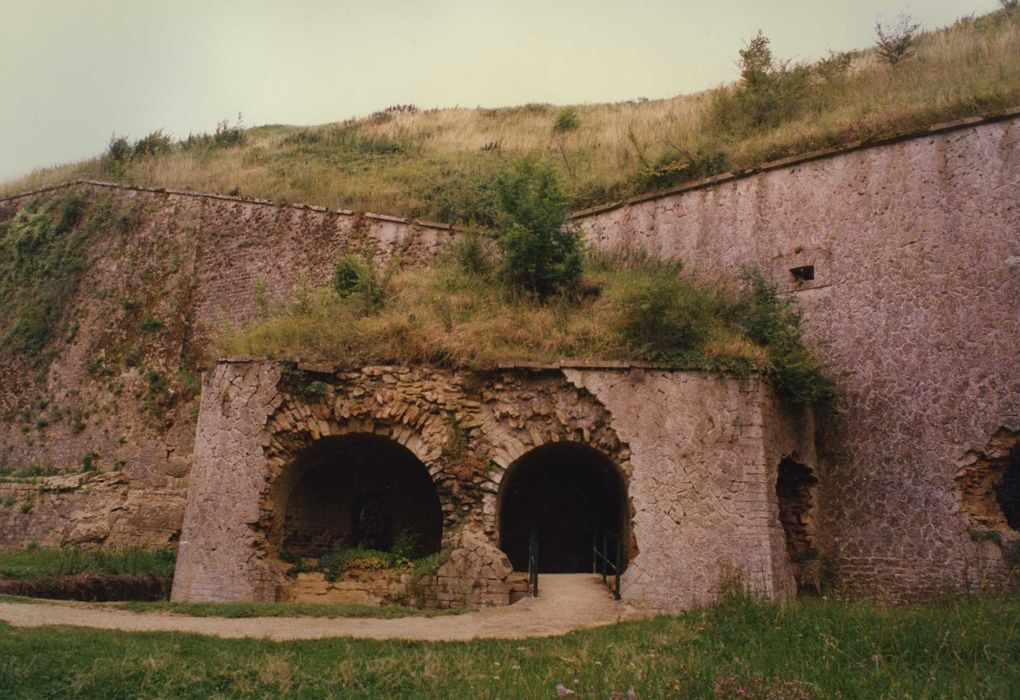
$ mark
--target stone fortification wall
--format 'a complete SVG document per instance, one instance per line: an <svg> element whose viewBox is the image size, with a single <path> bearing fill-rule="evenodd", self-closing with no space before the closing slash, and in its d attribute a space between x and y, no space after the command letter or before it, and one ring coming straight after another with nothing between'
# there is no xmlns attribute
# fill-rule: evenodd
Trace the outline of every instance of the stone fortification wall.
<svg viewBox="0 0 1020 700"><path fill-rule="evenodd" d="M680 258L709 275L735 278L743 265L754 264L794 296L805 317L807 341L840 372L844 415L825 427L826 468L819 474L823 516L821 541L846 592L898 600L979 581L1002 570L1001 554L989 565L989 542L973 541L953 476L968 456L984 452L1000 428L1015 432L1020 426L1020 135L1020 116L953 126L899 142L785 164L763 172L720 178L671 193L584 213L576 219L590 241L604 248L641 248L665 257ZM813 279L799 281L790 270L813 265Z"/></svg>
<svg viewBox="0 0 1020 700"><path fill-rule="evenodd" d="M194 270L196 319L207 324L225 320L240 322L253 315L257 284L265 290L266 301L291 300L299 284L320 285L328 283L338 252L369 253L382 263L393 258L412 263L429 259L456 233L448 225L307 205L292 205L247 198L92 181L79 181L69 184L0 199L0 216L8 216L32 199L57 194L69 188L111 195L134 206L133 215L145 230L180 241Z"/></svg>
<svg viewBox="0 0 1020 700"><path fill-rule="evenodd" d="M210 195L84 182L0 200L0 222L10 221L24 206L44 207L76 191L85 199L87 215L106 210L104 227L92 234L82 261L82 280L44 353L53 358L41 366L37 359L11 355L0 358L0 547L74 544L119 546L158 546L176 541L182 521L193 449L199 373L208 361L206 350L210 333L225 321L242 322L252 316L259 287L268 303L292 299L297 286L327 284L338 251L367 252L382 260L398 257L411 263L429 258L452 234L448 227L379 216Z"/></svg>
<svg viewBox="0 0 1020 700"><path fill-rule="evenodd" d="M437 572L432 596L441 605L509 603L516 579L497 547L505 533L499 515L504 504L504 488L519 463L551 445L576 444L608 461L619 476L627 506L623 526L630 556L623 583L627 602L654 610L680 610L712 599L722 578L732 574L746 579L754 589L774 598L787 598L794 592L774 488L778 462L785 456L812 459L812 435L797 427L806 417L775 411L771 391L756 378L728 378L665 370L620 367L519 369L472 374L430 368L370 367L358 372L335 372L323 367L313 374L323 384L314 395L288 388L286 369L268 362L220 362L204 386L193 469L173 595L175 600L274 600L291 594L280 555L282 523L306 453L345 449L338 438L372 435L399 443L416 456L430 476L443 511L443 541L453 552ZM341 468L359 469L355 461Z"/></svg>
<svg viewBox="0 0 1020 700"><path fill-rule="evenodd" d="M735 277L744 264L755 264L795 297L806 318L807 338L841 373L842 419L820 425L824 460L816 491L822 514L816 539L846 592L898 600L950 586L976 585L1003 572L1003 556L992 540L972 537L973 521L960 493L974 487L956 474L1001 459L995 435L1015 435L1020 429L1020 326L1020 126L1016 116L951 125L898 141L801 158L580 214L576 219L590 240L604 248L633 247L688 261L692 267L722 278ZM182 521L198 401L179 386L179 367L218 322L251 318L258 286L268 300L288 298L301 283L323 284L338 250L371 248L381 257L426 258L454 233L447 228L385 217L208 195L86 183L72 186L111 198L118 210L118 229L94 243L87 266L90 283L68 314L46 375L5 357L0 366L0 455L9 465L53 464L62 475L0 480L0 548L28 543L158 544L174 539ZM109 329L139 319L120 302L138 296L161 317L186 319L187 330L157 340L135 366L102 360ZM170 408L157 416L144 407L150 370L162 374L177 393ZM40 419L40 399L88 413L83 429ZM0 200L0 222L33 198L56 196L62 189ZM84 454L98 453L99 474L78 474ZM789 271L813 265L813 278L799 281ZM99 378L88 367L97 359L113 373Z"/></svg>

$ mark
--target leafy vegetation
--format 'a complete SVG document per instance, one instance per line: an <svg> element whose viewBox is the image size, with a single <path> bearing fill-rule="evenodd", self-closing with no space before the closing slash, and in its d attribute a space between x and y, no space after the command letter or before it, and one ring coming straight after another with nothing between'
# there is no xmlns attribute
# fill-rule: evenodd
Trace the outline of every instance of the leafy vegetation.
<svg viewBox="0 0 1020 700"><path fill-rule="evenodd" d="M34 463L24 467L14 467L5 464L0 466L0 479L19 479L52 476L58 474L58 470L50 464Z"/></svg>
<svg viewBox="0 0 1020 700"><path fill-rule="evenodd" d="M0 350L14 352L28 358L40 358L42 350L62 326L64 310L77 291L82 275L86 247L92 235L105 222L105 212L101 206L91 213L85 197L77 192L70 192L60 197L35 200L22 207L11 220L0 224L0 315L5 321L0 333Z"/></svg>
<svg viewBox="0 0 1020 700"><path fill-rule="evenodd" d="M492 225L494 179L506 160L526 155L549 162L565 180L563 195L574 209L730 170L748 169L765 161L850 142L875 140L944 121L1014 107L1020 103L1020 14L1013 3L1004 1L1002 10L979 17L966 17L945 30L912 33L906 58L891 65L877 47L827 56L805 66L780 59L781 47L768 46L771 61L752 77L743 70L739 82L713 90L665 99L560 107L537 104L501 109L393 109L366 118L314 127L269 126L247 129L222 122L213 134L192 135L164 150L165 141L151 135L138 142L111 143L110 156L38 172L5 185L3 191L20 191L75 177L111 177L144 184L256 196L276 201L304 202L438 220ZM761 40L753 37L744 51L761 48Z"/></svg>
<svg viewBox="0 0 1020 700"><path fill-rule="evenodd" d="M572 107L568 107L563 109L558 113L553 126L553 131L562 132L571 131L580 127L580 118L576 108Z"/></svg>
<svg viewBox="0 0 1020 700"><path fill-rule="evenodd" d="M812 94L811 70L807 67L777 60L773 55L769 39L760 32L740 52L741 79L732 90L716 93L713 104L713 121L723 132L735 137L746 137L775 128L793 119L809 109L809 98Z"/></svg>
<svg viewBox="0 0 1020 700"><path fill-rule="evenodd" d="M556 293L574 291L581 276L581 244L579 232L567 226L566 202L560 191L559 177L551 167L524 158L499 176L495 184L501 209L499 220L502 229L499 239L502 255L502 274L507 285L514 291L534 294L543 300Z"/></svg>
<svg viewBox="0 0 1020 700"><path fill-rule="evenodd" d="M43 548L30 546L24 549L0 552L0 575L18 579L26 579L60 575L70 575L86 573L168 577L172 577L177 553L172 549L158 549L154 550L137 548L121 550L93 550L77 548Z"/></svg>
<svg viewBox="0 0 1020 700"><path fill-rule="evenodd" d="M310 572L322 572L328 582L337 580L343 572L352 570L411 569L416 577L431 573L444 561L449 552L445 551L418 558L413 557L417 548L415 537L408 533L401 533L395 540L391 549L387 551L358 547L317 552L310 556L303 556L293 552L283 551L280 559L291 566L285 573L289 576Z"/></svg>
<svg viewBox="0 0 1020 700"><path fill-rule="evenodd" d="M879 56L890 65L894 66L912 57L915 52L915 46L920 24L913 21L910 16L905 14L899 16L895 24L890 26L884 26L880 23L876 23L876 49Z"/></svg>
<svg viewBox="0 0 1020 700"><path fill-rule="evenodd" d="M1020 602L1014 599L961 598L894 608L811 599L784 606L735 597L708 608L673 617L623 623L550 638L438 643L334 639L279 643L258 639L230 640L186 634L120 632L57 628L14 628L0 623L0 694L11 699L73 695L77 697L295 697L396 698L555 697L557 684L583 698L625 697L630 687L641 698L862 698L866 697L967 698L1013 697L1020 652Z"/></svg>
<svg viewBox="0 0 1020 700"><path fill-rule="evenodd" d="M370 258L351 255L341 255L335 264L332 282L333 290L339 298L346 300L366 313L371 313L379 309L384 301L387 278L379 275Z"/></svg>

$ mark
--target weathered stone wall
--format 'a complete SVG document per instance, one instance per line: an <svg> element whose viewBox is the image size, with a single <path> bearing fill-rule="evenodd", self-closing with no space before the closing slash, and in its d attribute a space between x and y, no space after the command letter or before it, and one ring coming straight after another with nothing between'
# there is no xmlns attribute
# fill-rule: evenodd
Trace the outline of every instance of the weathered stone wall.
<svg viewBox="0 0 1020 700"><path fill-rule="evenodd" d="M842 374L843 420L825 425L826 468L820 473L821 547L832 559L844 591L896 601L978 581L985 575L988 543L971 541L953 476L968 453L982 451L999 428L1020 429L1020 118L1016 115L1009 119L942 130L916 138L730 178L584 215L577 219L589 240L603 248L641 248L666 257L680 258L709 275L735 277L743 265L753 263L794 295L805 317L807 341ZM815 279L798 285L789 269L813 264Z"/></svg>
<svg viewBox="0 0 1020 700"><path fill-rule="evenodd" d="M842 372L843 419L820 426L826 467L817 471L818 540L845 592L899 600L951 586L976 585L1003 570L1001 551L989 540L974 541L960 499L966 484L953 476L987 448L996 432L1020 430L1020 317L1015 310L1020 287L1020 141L1017 115L1007 119L940 128L911 139L767 166L760 172L717 178L677 191L583 214L577 219L591 241L606 248L633 247L687 260L695 269L733 277L745 263L756 264L796 297L806 319L808 340ZM147 371L157 370L175 385L180 363L221 320L242 321L252 315L257 286L269 301L287 298L301 283L324 284L337 250L371 248L379 255L424 260L453 234L448 228L384 217L207 195L85 183L90 194L111 193L118 212L118 228L95 242L87 266L90 281L59 334L65 339L73 320L81 329L59 347L46 375L36 382L35 369L6 357L0 365L0 457L12 465L51 464L65 475L0 481L0 546L73 543L154 545L174 540L180 526L190 469L197 400L181 392L158 421L143 406ZM141 366L116 365L111 376L96 378L87 368L109 342L109 330L137 320L119 301L141 295L160 316L185 319L188 330L148 346ZM42 426L34 401L44 399L89 413L80 432L64 423ZM88 452L98 453L101 476L68 477ZM0 200L0 221L33 197L55 196L58 191ZM816 278L796 284L789 269L813 264ZM482 503L494 518L495 495Z"/></svg>
<svg viewBox="0 0 1020 700"><path fill-rule="evenodd" d="M258 287L268 303L292 298L298 285L327 283L338 251L369 252L381 260L397 257L412 262L429 258L451 234L448 227L314 207L298 207L227 197L94 183L84 183L0 200L0 222L11 219L20 208L34 201L44 204L76 190L85 197L89 211L108 208L108 223L91 237L83 263L82 283L46 351L54 357L41 368L36 358L0 357L0 468L22 473L33 464L54 476L0 477L0 548L36 543L43 545L161 546L176 541L182 522L193 449L198 400L187 379L197 383L210 333L225 321L240 322L252 316ZM160 330L145 331L140 324L149 315L164 325ZM91 453L96 472L83 473L83 459Z"/></svg>
<svg viewBox="0 0 1020 700"><path fill-rule="evenodd" d="M346 435L384 436L408 448L431 474L444 514L444 542L454 551L438 572L433 597L442 605L508 603L515 583L507 558L498 553L500 484L515 462L533 449L549 443L573 442L595 449L615 465L627 486L629 540L634 543L624 582L627 601L656 610L677 610L710 600L724 576L739 575L766 596L785 598L793 592L774 491L776 466L783 455L813 456L810 432L798 428L805 416L780 415L766 386L755 378L731 379L682 372L618 367L510 369L481 374L453 372L433 368L371 367L355 372L321 369L312 375L328 386L323 393L297 394L279 365L253 361L220 362L204 386L191 483L173 595L175 600L275 600L287 586L279 556L287 498L300 474L301 455L315 444Z"/></svg>
<svg viewBox="0 0 1020 700"><path fill-rule="evenodd" d="M712 601L721 580L730 575L745 579L752 589L774 598L787 599L795 593L780 524L775 489L776 469L781 458L795 453L810 461L814 456L809 414L789 415L776 409L772 393L761 383L670 371L616 372L567 369L564 374L574 384L591 392L614 416L613 427L630 448L631 478L629 491L633 509L633 534L639 553L624 573L623 584L630 600L657 610L675 611Z"/></svg>

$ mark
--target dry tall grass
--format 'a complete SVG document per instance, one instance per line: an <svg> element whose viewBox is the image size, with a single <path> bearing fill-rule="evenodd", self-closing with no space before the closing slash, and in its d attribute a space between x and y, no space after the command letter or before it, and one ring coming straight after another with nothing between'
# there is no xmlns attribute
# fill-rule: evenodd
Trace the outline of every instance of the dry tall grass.
<svg viewBox="0 0 1020 700"><path fill-rule="evenodd" d="M717 95L734 87L658 100L576 106L580 127L563 132L552 129L560 109L546 104L502 109L451 109L405 112L309 128L278 126L251 128L243 145L234 148L175 150L166 156L136 159L128 169L124 179L141 184L228 193L446 220L472 218L471 188L499 168L507 157L537 153L554 161L563 174L573 205L581 206L613 199L662 185L648 175L664 160L707 151L724 154L719 166L739 170L772 159L850 141L880 138L947 120L1020 105L1020 10L1014 9L959 21L951 27L919 36L916 56L894 67L882 63L873 49L855 53L846 77L830 81L814 75L810 109L773 129L738 135L721 133L711 118ZM36 172L0 186L0 192L15 192L75 177L108 177L98 159Z"/></svg>

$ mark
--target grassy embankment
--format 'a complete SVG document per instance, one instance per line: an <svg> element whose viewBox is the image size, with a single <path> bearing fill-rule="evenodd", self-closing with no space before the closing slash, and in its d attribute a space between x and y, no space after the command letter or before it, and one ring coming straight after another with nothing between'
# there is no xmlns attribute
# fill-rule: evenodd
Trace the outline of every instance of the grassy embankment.
<svg viewBox="0 0 1020 700"><path fill-rule="evenodd" d="M0 623L0 697L17 698L60 696L91 697L286 697L529 698L556 697L555 686L561 683L579 698L611 698L633 687L639 697L846 698L1016 698L1016 670L1020 664L1020 604L1015 599L963 598L893 609L812 599L784 607L735 597L716 606L675 617L625 623L548 639L430 643L339 639L281 643L258 640L227 640L183 634L127 633L61 628L15 629Z"/></svg>
<svg viewBox="0 0 1020 700"><path fill-rule="evenodd" d="M0 592L34 597L85 600L156 600L168 597L177 553L171 549L150 550L139 548L120 550L89 550L77 548L28 548L0 553Z"/></svg>
<svg viewBox="0 0 1020 700"><path fill-rule="evenodd" d="M764 370L780 390L799 403L825 402L832 394L832 378L825 363L802 346L800 319L790 300L776 293L775 288L752 275L743 287L706 280L684 271L679 263L659 261L642 256L588 254L579 291L542 300L510 290L501 280L498 262L479 253L480 239L469 238L453 245L448 254L431 267L398 269L370 279L363 291L342 299L329 287L301 290L292 301L276 305L262 304L255 322L225 328L218 338L218 351L227 355L249 354L287 359L319 360L352 367L383 363L431 363L454 367L485 368L501 362L606 359L661 362L692 369L737 372Z"/></svg>
<svg viewBox="0 0 1020 700"><path fill-rule="evenodd" d="M855 52L842 59L817 61L776 94L750 104L734 98L741 84L665 99L575 106L572 110L535 104L503 109L450 109L382 112L371 117L315 127L267 126L174 144L156 139L113 163L99 158L40 171L0 186L0 192L16 192L77 177L112 179L155 186L185 188L436 219L487 222L492 191L486 185L505 159L535 153L554 162L564 178L571 204L578 208L716 173L749 168L765 161L858 140L874 140L948 120L1014 107L1020 104L1020 8L962 20L948 28L925 33L918 38L915 55L893 66L882 61L873 48ZM774 114L746 117L777 97Z"/></svg>

